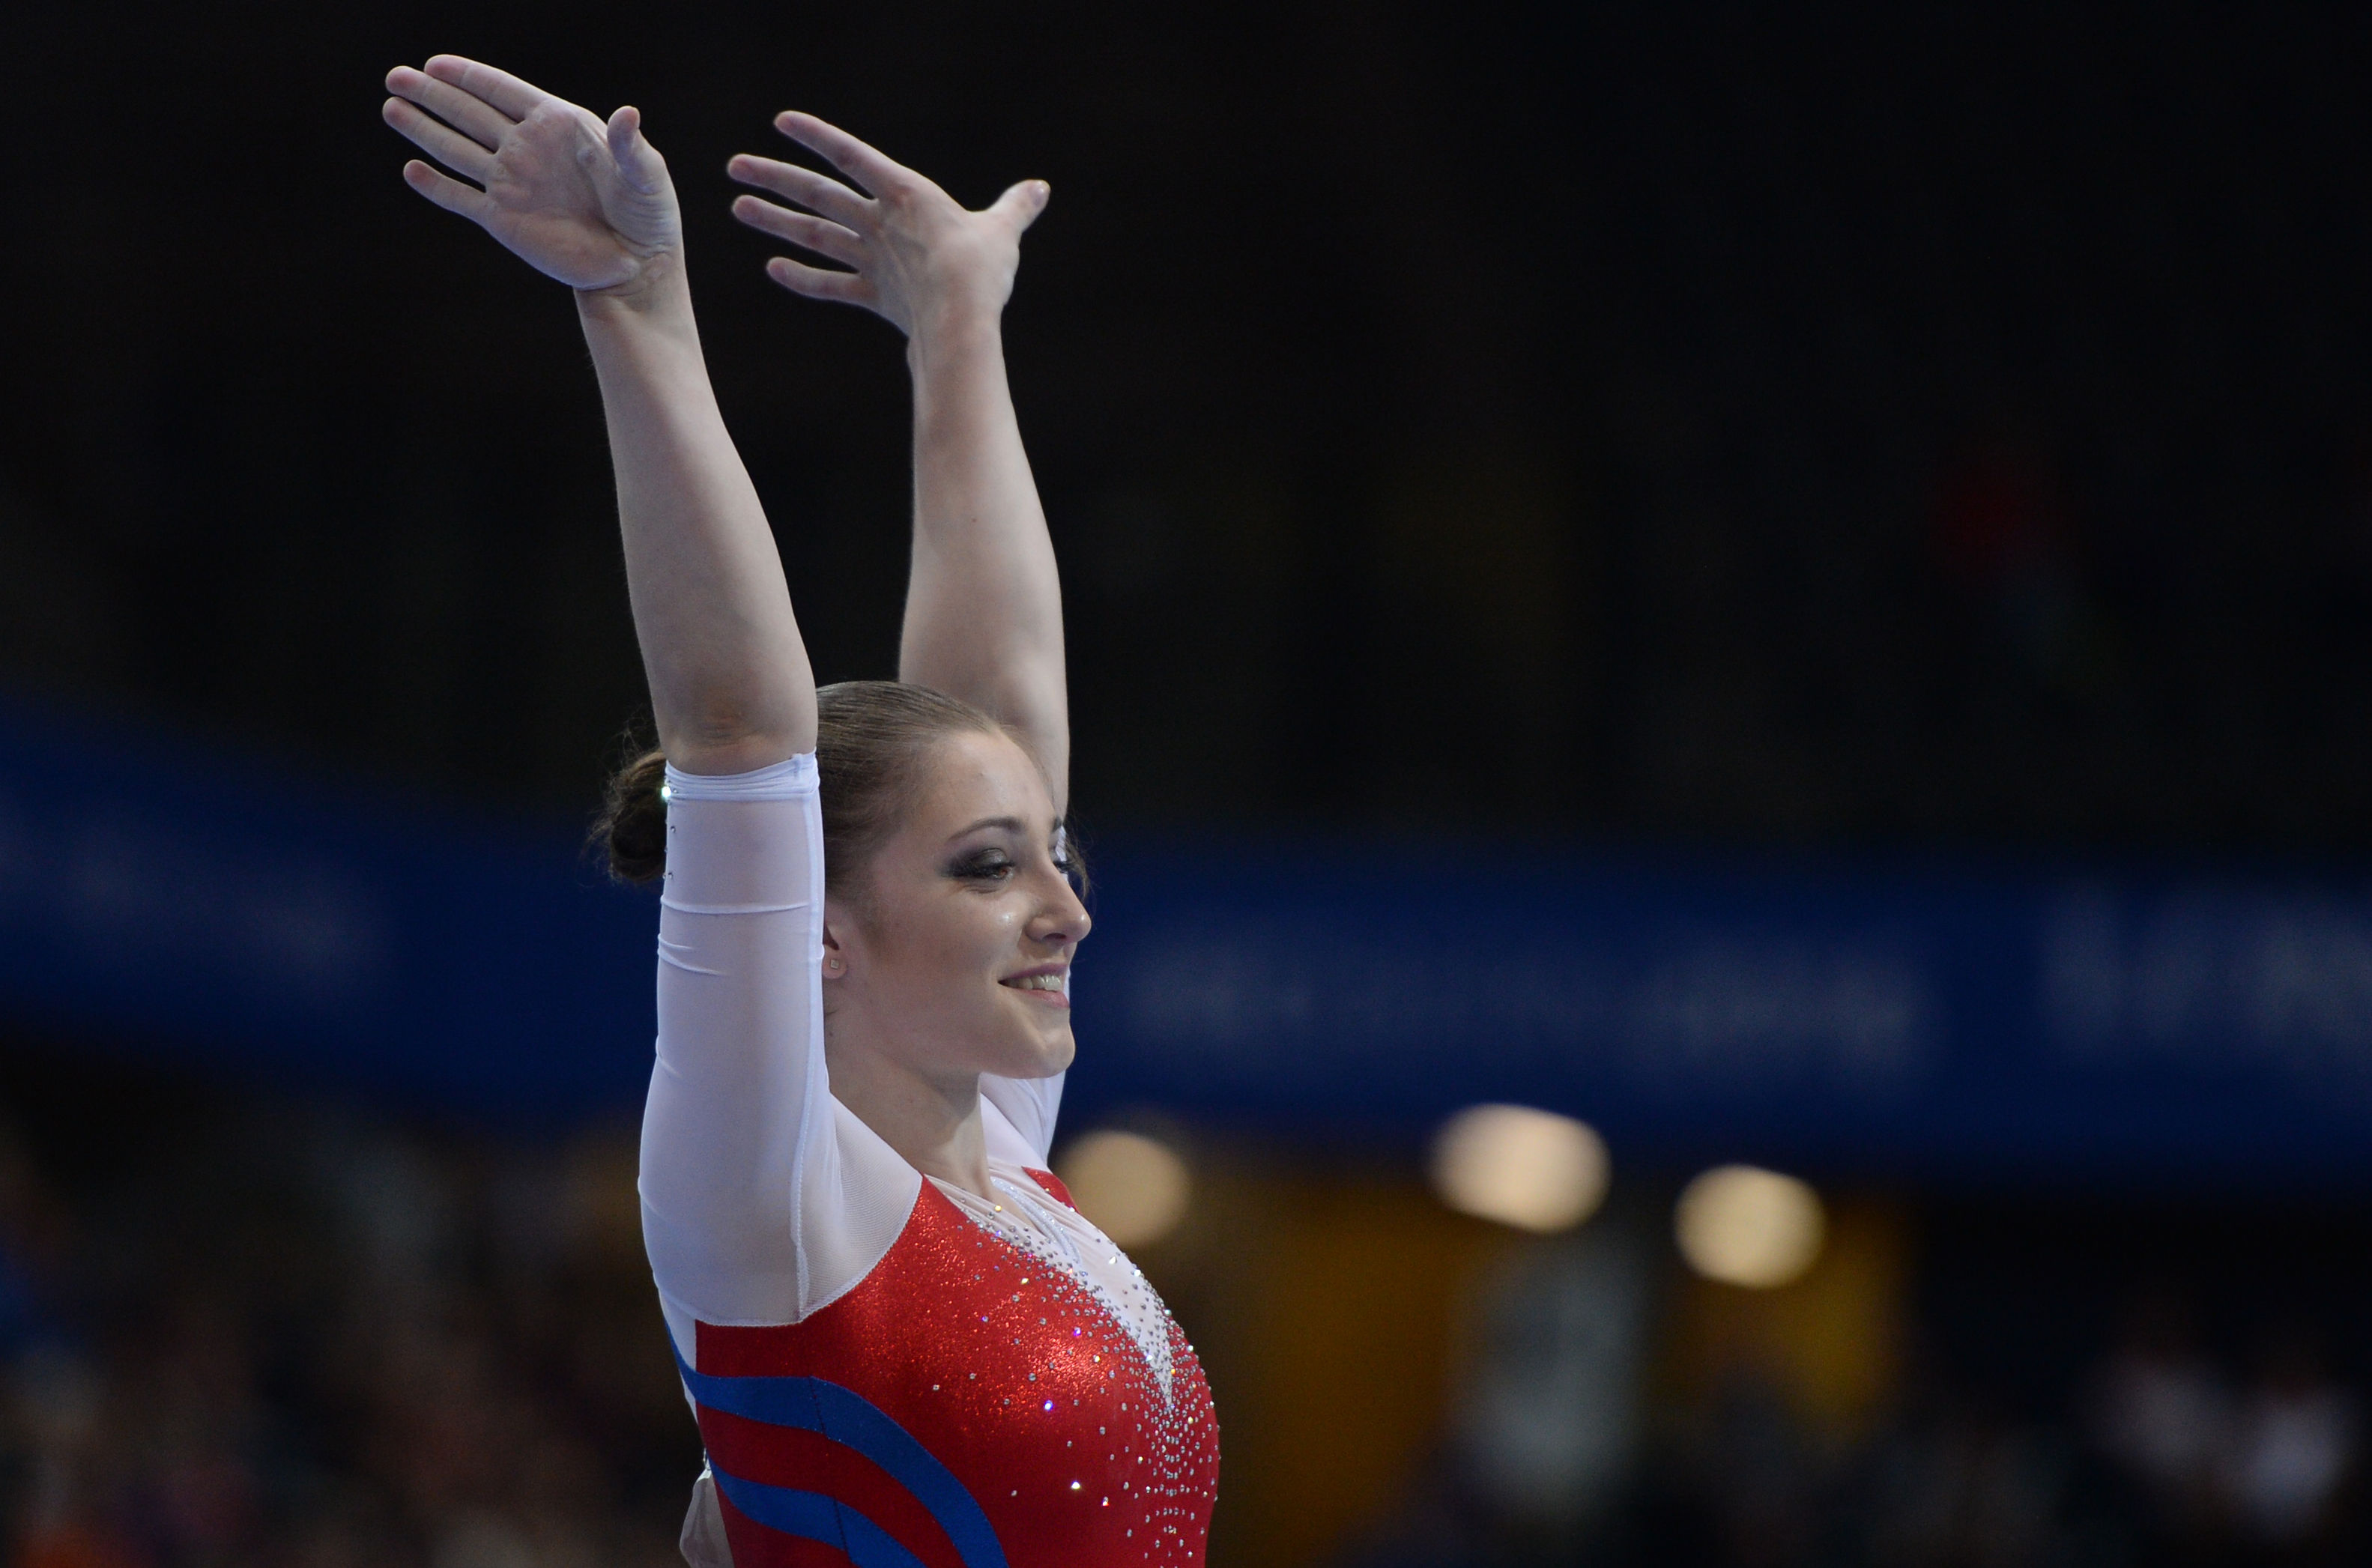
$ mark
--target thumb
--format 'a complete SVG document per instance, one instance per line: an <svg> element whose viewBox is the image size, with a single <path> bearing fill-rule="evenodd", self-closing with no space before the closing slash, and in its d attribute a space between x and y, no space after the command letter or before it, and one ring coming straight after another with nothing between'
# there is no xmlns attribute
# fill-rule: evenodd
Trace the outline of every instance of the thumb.
<svg viewBox="0 0 2372 1568"><path fill-rule="evenodd" d="M1005 218L1017 234L1026 230L1044 210L1051 198L1051 186L1043 180L1030 180L1015 184L1003 193L987 210Z"/></svg>
<svg viewBox="0 0 2372 1568"><path fill-rule="evenodd" d="M657 190L665 180L665 162L642 134L639 110L632 106L622 106L613 112L606 125L606 141L622 177L645 193Z"/></svg>

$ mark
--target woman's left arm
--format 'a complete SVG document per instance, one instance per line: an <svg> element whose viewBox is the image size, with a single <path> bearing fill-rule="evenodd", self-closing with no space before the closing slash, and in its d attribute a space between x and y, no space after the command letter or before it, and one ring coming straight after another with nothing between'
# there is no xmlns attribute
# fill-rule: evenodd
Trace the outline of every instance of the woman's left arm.
<svg viewBox="0 0 2372 1568"><path fill-rule="evenodd" d="M1001 313L1014 285L1020 235L1044 208L1050 192L1041 180L1017 184L983 211L967 211L931 181L812 116L785 112L776 128L829 161L863 192L792 164L744 155L731 161L732 177L810 209L803 213L745 194L733 209L744 223L853 269L831 272L777 257L767 267L774 281L806 296L863 305L906 333L914 406L914 527L913 562L899 675L982 707L1015 728L1047 775L1059 813L1067 798L1068 729L1062 608L1056 563L1010 395L1001 339Z"/></svg>

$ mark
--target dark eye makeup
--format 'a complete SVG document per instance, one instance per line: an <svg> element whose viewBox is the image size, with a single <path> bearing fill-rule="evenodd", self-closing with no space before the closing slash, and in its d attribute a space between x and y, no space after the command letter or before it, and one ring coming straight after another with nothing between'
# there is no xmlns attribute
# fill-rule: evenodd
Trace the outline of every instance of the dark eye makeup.
<svg viewBox="0 0 2372 1568"><path fill-rule="evenodd" d="M958 879L981 881L999 879L1010 874L1014 867L1011 857L1001 848L986 846L964 853L954 859L947 868L947 874Z"/></svg>
<svg viewBox="0 0 2372 1568"><path fill-rule="evenodd" d="M969 881L999 881L1010 877L1017 867L1008 851L996 845L983 845L963 852L947 864L944 874L954 879ZM1067 841L1067 835L1058 834L1050 850L1050 859L1059 874L1069 879L1077 877L1080 865Z"/></svg>

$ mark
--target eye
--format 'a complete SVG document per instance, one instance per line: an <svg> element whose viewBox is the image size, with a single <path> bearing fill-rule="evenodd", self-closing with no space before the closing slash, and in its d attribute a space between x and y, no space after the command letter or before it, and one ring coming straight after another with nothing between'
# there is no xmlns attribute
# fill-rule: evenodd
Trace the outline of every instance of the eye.
<svg viewBox="0 0 2372 1568"><path fill-rule="evenodd" d="M1013 874L1014 865L1004 850L984 847L959 857L948 868L948 874L956 878L970 881L1000 881L1007 878Z"/></svg>

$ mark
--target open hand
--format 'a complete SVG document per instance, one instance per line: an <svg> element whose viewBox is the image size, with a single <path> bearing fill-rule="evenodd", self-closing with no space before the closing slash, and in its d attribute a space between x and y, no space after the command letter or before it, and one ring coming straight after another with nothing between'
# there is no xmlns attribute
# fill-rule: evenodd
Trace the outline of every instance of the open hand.
<svg viewBox="0 0 2372 1568"><path fill-rule="evenodd" d="M1044 209L1051 192L1042 180L1016 183L985 210L968 211L933 182L812 115L785 110L773 122L780 133L822 157L860 190L798 166L745 154L728 162L730 177L810 210L800 212L747 194L735 199L733 213L744 224L851 269L845 272L818 268L781 256L768 261L768 275L787 289L810 297L861 305L890 321L910 336L940 323L949 312L999 312L1010 295L1017 267L1019 237Z"/></svg>
<svg viewBox="0 0 2372 1568"><path fill-rule="evenodd" d="M621 107L607 121L490 66L451 55L438 55L419 70L401 66L389 74L383 116L389 124L441 163L476 184L451 178L415 158L402 170L408 185L438 205L470 218L539 271L580 291L631 292L652 277L655 261L680 250L679 206L663 159L641 134L638 110Z"/></svg>

